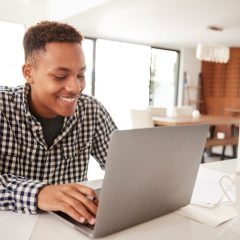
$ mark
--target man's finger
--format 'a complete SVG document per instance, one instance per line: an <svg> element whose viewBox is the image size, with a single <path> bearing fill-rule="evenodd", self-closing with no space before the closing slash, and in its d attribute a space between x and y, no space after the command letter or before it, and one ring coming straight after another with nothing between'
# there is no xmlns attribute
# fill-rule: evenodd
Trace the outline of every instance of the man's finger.
<svg viewBox="0 0 240 240"><path fill-rule="evenodd" d="M59 202L58 207L57 207L59 211L61 211L73 218L75 220L79 222L84 223L86 219L77 211L70 205L67 203L63 202Z"/></svg>
<svg viewBox="0 0 240 240"><path fill-rule="evenodd" d="M80 184L76 184L76 186L78 190L79 191L89 198L98 199L98 197L96 193L93 189L86 186Z"/></svg>
<svg viewBox="0 0 240 240"><path fill-rule="evenodd" d="M72 191L67 193L72 197L76 199L84 205L90 213L91 213L95 216L96 216L97 208L96 204L94 202L91 198L87 197L78 191L79 190L72 189Z"/></svg>
<svg viewBox="0 0 240 240"><path fill-rule="evenodd" d="M62 199L63 201L69 205L83 217L91 224L94 224L95 222L95 216L90 213L83 204L82 202L77 199L72 197L73 196L65 195L64 199ZM69 209L67 205L65 206L67 210Z"/></svg>

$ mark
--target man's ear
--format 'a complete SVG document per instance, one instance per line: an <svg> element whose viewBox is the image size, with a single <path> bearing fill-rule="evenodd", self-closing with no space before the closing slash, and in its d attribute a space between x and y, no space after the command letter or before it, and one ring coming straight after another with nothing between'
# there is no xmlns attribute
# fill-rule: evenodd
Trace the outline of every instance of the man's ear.
<svg viewBox="0 0 240 240"><path fill-rule="evenodd" d="M33 70L31 65L26 63L22 66L22 72L25 79L29 84L32 84L33 83L32 72Z"/></svg>

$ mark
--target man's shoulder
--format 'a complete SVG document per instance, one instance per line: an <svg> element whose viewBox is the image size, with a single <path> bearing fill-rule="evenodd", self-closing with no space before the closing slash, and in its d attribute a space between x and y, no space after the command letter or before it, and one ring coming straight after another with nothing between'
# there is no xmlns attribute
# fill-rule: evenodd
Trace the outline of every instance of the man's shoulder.
<svg viewBox="0 0 240 240"><path fill-rule="evenodd" d="M14 98L15 99L17 95L21 94L23 91L24 86L23 88L23 86L13 87L4 86L0 86L0 104L0 105L2 109L3 105L6 105L3 103L7 103L8 104L14 102Z"/></svg>
<svg viewBox="0 0 240 240"><path fill-rule="evenodd" d="M17 94L18 93L23 91L23 88L24 86L11 87L7 86L0 86L0 94L1 98L3 96L7 96L5 97L9 96L10 97Z"/></svg>

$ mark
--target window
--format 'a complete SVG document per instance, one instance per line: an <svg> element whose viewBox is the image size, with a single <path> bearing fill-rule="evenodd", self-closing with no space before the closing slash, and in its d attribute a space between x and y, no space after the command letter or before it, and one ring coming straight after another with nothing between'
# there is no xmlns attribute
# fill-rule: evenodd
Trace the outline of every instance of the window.
<svg viewBox="0 0 240 240"><path fill-rule="evenodd" d="M15 86L20 85L24 83L24 79L22 73L22 66L24 63L24 53L22 43L23 35L24 37L25 28L23 24L19 24L7 22L0 21L0 30L1 34L0 43L0 64L1 68L0 81L0 85L5 86Z"/></svg>
<svg viewBox="0 0 240 240"><path fill-rule="evenodd" d="M177 104L177 95L178 79L179 57L179 52L171 50L152 48L151 63L151 74L150 87L149 92L150 90L150 95L149 104L155 106L171 107Z"/></svg>
<svg viewBox="0 0 240 240"><path fill-rule="evenodd" d="M147 46L138 45L112 41L102 40L97 40L96 49L96 80L94 87L95 85L95 96L100 100L110 113L117 125L119 129L131 128L130 109L133 108L145 108L148 106L149 90L149 78L150 80L149 70L151 55L151 48ZM104 176L104 172L99 168L98 163L91 158L89 164L88 179L91 180L101 178Z"/></svg>
<svg viewBox="0 0 240 240"><path fill-rule="evenodd" d="M149 73L149 69L151 57L151 48L148 46L134 44L104 40L97 40L96 49L96 72L95 95L100 100L110 113L117 125L119 129L124 129L131 128L130 109L137 108L144 108L148 107L149 97L149 81L150 77Z"/></svg>

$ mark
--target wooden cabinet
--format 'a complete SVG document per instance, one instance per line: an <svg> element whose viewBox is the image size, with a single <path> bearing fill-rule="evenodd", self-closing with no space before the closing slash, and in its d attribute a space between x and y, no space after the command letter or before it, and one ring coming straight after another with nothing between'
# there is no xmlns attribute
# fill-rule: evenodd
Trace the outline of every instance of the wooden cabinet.
<svg viewBox="0 0 240 240"><path fill-rule="evenodd" d="M231 115L231 112L225 110L228 109L240 109L240 48L231 48L230 53L230 58L229 63L225 64L206 62L202 62L202 68L200 86L201 84L201 100L200 109L201 113L209 114L224 115Z"/></svg>

